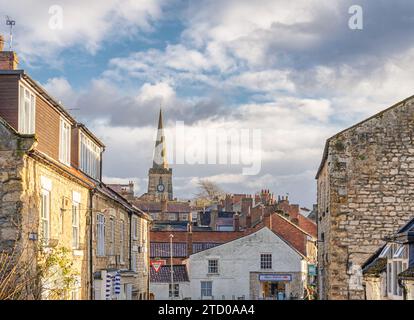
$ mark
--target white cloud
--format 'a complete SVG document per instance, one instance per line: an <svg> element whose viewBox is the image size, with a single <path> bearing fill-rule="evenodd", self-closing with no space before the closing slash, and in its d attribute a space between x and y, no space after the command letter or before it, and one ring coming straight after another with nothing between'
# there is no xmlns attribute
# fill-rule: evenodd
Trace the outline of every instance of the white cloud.
<svg viewBox="0 0 414 320"><path fill-rule="evenodd" d="M103 1L95 0L86 1L76 0L57 2L53 0L30 2L23 0L10 1L6 0L0 0L0 6L4 14L10 15L16 22L14 34L16 48L22 58L52 58L54 54L66 48L76 46L94 54L101 46L103 42L111 43L120 41L122 37L130 37L140 31L148 32L152 29L151 24L162 17L162 10L163 0L146 0L142 1L124 0L107 0ZM51 29L48 22L52 16L49 12L49 8L54 5L58 5L62 8L63 18L62 29Z"/></svg>

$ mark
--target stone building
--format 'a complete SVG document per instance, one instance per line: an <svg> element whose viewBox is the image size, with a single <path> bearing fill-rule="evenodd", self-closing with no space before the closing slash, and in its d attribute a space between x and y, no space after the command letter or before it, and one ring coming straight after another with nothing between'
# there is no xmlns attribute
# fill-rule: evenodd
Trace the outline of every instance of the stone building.
<svg viewBox="0 0 414 320"><path fill-rule="evenodd" d="M317 220L318 226L318 248L319 294L322 299L364 299L361 265L385 242L384 238L395 232L412 218L414 207L414 178L413 174L414 160L413 134L414 130L414 97L410 97L375 115L329 138L326 143L321 164L316 176L318 204Z"/></svg>
<svg viewBox="0 0 414 320"><path fill-rule="evenodd" d="M124 265L120 273L122 282L131 282L131 299L136 292L136 299L148 297L148 237L150 217L132 205L120 195L103 184L101 180L102 154L105 146L87 127L79 123L35 81L22 70L17 70L17 57L15 53L0 51L0 252L5 252L19 263L17 271L21 273L14 284L28 280L20 296L27 299L94 299L95 271L112 267L118 268L116 255L124 248ZM44 272L46 276L40 276L39 272L45 259L58 262ZM127 230L136 228L136 237L130 238L127 232L118 235L123 226ZM100 231L100 248L110 246L108 250L98 253L98 227ZM63 260L72 265L68 268L62 267ZM120 294L109 298L121 298ZM69 283L66 288L62 283Z"/></svg>

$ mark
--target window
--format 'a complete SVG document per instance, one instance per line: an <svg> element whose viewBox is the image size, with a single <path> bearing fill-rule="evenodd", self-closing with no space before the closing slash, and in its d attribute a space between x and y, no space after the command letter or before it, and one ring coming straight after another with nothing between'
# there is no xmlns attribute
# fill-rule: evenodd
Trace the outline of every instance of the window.
<svg viewBox="0 0 414 320"><path fill-rule="evenodd" d="M170 213L169 216L169 220L172 221L176 221L177 219L177 214L173 213Z"/></svg>
<svg viewBox="0 0 414 320"><path fill-rule="evenodd" d="M262 270L263 269L272 269L272 254L261 254L260 265Z"/></svg>
<svg viewBox="0 0 414 320"><path fill-rule="evenodd" d="M73 202L72 207L72 247L75 249L79 248L79 207L80 207L79 203Z"/></svg>
<svg viewBox="0 0 414 320"><path fill-rule="evenodd" d="M137 271L137 265L136 252L132 252L131 255L131 270L135 272Z"/></svg>
<svg viewBox="0 0 414 320"><path fill-rule="evenodd" d="M179 296L179 284L173 284L174 287L172 291L172 286L173 285L169 284L169 297L178 298Z"/></svg>
<svg viewBox="0 0 414 320"><path fill-rule="evenodd" d="M115 243L115 228L114 219L112 218L110 218L110 242L110 255L114 255Z"/></svg>
<svg viewBox="0 0 414 320"><path fill-rule="evenodd" d="M35 134L35 95L30 91L26 88L20 84L20 88L19 95L20 95L19 102L19 132L26 134Z"/></svg>
<svg viewBox="0 0 414 320"><path fill-rule="evenodd" d="M218 274L218 260L216 259L212 260L208 260L208 273L211 274Z"/></svg>
<svg viewBox="0 0 414 320"><path fill-rule="evenodd" d="M138 239L138 235L137 222L137 218L134 216L133 216L131 221L132 225L132 231L133 239L136 240Z"/></svg>
<svg viewBox="0 0 414 320"><path fill-rule="evenodd" d="M104 215L100 214L98 214L97 217L97 255L100 256L104 256L105 254L105 219Z"/></svg>
<svg viewBox="0 0 414 320"><path fill-rule="evenodd" d="M211 297L212 295L212 282L210 281L201 281L201 297L207 296L205 297Z"/></svg>
<svg viewBox="0 0 414 320"><path fill-rule="evenodd" d="M120 262L123 263L124 263L124 242L125 228L125 224L123 220L120 223Z"/></svg>
<svg viewBox="0 0 414 320"><path fill-rule="evenodd" d="M70 133L71 129L70 125L67 121L62 118L60 120L60 132L59 153L59 160L63 163L67 165L71 164L70 163Z"/></svg>
<svg viewBox="0 0 414 320"><path fill-rule="evenodd" d="M101 148L83 133L81 131L80 136L80 169L91 177L95 179L100 179L100 160Z"/></svg>
<svg viewBox="0 0 414 320"><path fill-rule="evenodd" d="M46 245L48 244L50 237L50 191L45 190L41 190L41 234L43 243Z"/></svg>

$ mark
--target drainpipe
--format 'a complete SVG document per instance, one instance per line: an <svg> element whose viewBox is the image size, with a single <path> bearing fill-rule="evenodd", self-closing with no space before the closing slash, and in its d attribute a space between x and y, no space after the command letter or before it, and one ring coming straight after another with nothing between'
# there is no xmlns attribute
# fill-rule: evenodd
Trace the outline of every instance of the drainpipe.
<svg viewBox="0 0 414 320"><path fill-rule="evenodd" d="M89 224L90 222L89 231L89 264L90 271L89 269L90 275L90 298L92 301L95 297L94 296L94 286L93 265L93 196L96 190L92 189L89 192L89 205L90 219Z"/></svg>

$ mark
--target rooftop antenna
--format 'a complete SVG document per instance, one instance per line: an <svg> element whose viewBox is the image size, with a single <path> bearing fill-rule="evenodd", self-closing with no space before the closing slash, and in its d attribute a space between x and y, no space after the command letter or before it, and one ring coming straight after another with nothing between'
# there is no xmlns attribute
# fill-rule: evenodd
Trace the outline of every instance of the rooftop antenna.
<svg viewBox="0 0 414 320"><path fill-rule="evenodd" d="M13 20L8 16L6 16L6 25L9 26L10 26L10 36L9 47L10 51L12 51L13 37L13 27L15 24L15 20Z"/></svg>

